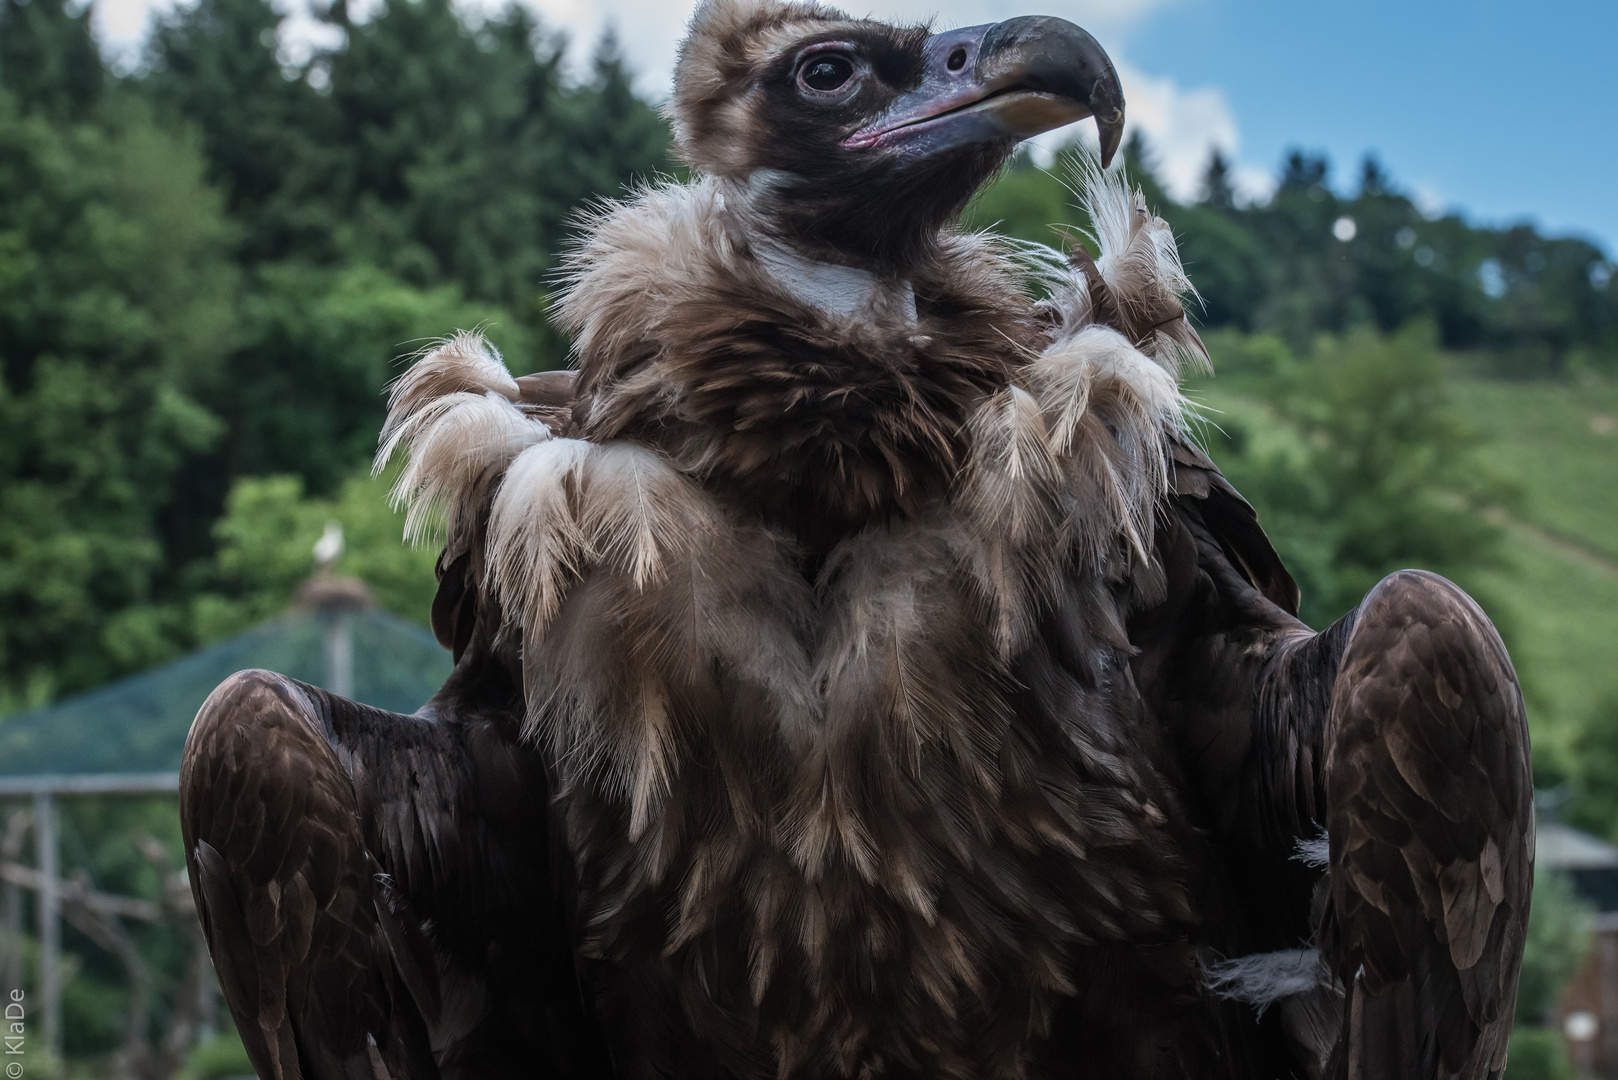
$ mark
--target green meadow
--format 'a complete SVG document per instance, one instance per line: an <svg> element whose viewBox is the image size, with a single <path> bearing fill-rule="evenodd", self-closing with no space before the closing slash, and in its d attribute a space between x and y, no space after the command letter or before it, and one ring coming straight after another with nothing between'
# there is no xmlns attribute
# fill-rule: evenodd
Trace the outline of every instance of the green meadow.
<svg viewBox="0 0 1618 1080"><path fill-rule="evenodd" d="M1618 722L1618 431L1618 382L1590 379L1562 383L1461 379L1453 383L1453 399L1487 439L1478 450L1478 460L1517 487L1517 504L1503 521L1505 566L1487 572L1490 587L1504 605L1513 630L1511 648L1525 684L1535 736L1562 750L1580 726L1596 721Z"/></svg>

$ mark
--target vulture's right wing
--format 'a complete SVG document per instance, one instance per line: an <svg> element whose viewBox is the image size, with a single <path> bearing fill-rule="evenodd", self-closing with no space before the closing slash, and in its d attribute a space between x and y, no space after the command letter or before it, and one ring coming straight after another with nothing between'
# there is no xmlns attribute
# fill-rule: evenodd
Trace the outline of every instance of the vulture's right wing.
<svg viewBox="0 0 1618 1080"><path fill-rule="evenodd" d="M223 683L202 707L187 745L181 781L181 811L192 889L220 982L253 1066L265 1080L370 1076L378 1063L393 1077L437 1077L427 1025L438 1017L437 981L425 943L401 924L364 837L355 787L333 744L332 710L344 704L314 688L269 672L248 670Z"/></svg>
<svg viewBox="0 0 1618 1080"><path fill-rule="evenodd" d="M1433 574L1402 570L1376 585L1357 608L1317 635L1297 619L1299 593L1248 505L1201 450L1171 435L1170 489L1154 540L1161 599L1146 599L1130 620L1134 679L1170 732L1192 787L1198 823L1219 839L1259 924L1241 946L1254 950L1214 974L1254 1004L1280 1004L1283 1023L1304 1052L1312 1075L1342 1080L1483 1080L1503 1071L1526 929L1532 869L1532 808L1527 726L1520 689L1500 638L1481 610L1459 588ZM1189 290L1167 224L1151 217L1140 194L1096 175L1088 189L1103 255L1072 252L1085 292L1075 309L1114 328L1167 368L1204 355L1179 298ZM1293 857L1325 828L1330 836L1316 881ZM1313 936L1319 957L1301 948Z"/></svg>
<svg viewBox="0 0 1618 1080"><path fill-rule="evenodd" d="M520 709L486 695L487 685L510 687L495 671L469 671L465 662L445 690L419 714L407 716L363 706L268 671L241 672L215 691L196 718L182 767L181 810L194 894L226 998L260 1077L444 1077L501 1075L606 1076L606 1059L580 995L546 825L547 784L542 763L514 737Z"/></svg>

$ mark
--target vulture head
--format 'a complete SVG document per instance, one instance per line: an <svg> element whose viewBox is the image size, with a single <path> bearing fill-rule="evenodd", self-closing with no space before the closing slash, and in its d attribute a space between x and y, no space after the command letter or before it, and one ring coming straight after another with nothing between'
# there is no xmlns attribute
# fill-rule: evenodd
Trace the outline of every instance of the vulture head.
<svg viewBox="0 0 1618 1080"><path fill-rule="evenodd" d="M679 150L697 173L690 183L653 185L598 210L569 261L560 323L574 334L579 372L573 422L584 438L597 443L626 439L656 448L740 514L784 527L816 551L875 522L917 517L949 492L967 459L966 420L977 403L1008 385L1015 370L1042 349L1048 332L1017 268L998 243L951 227L966 203L1024 138L1085 117L1096 117L1106 162L1122 138L1123 102L1117 74L1088 33L1058 18L1021 18L941 33L856 19L810 1L705 0L681 48L669 110Z"/></svg>
<svg viewBox="0 0 1618 1080"><path fill-rule="evenodd" d="M939 33L857 19L812 2L710 0L699 9L679 54L670 111L679 151L693 168L749 186L765 219L798 247L882 269L903 269L926 252L928 240L960 213L969 198L1024 138L1091 116L1097 119L1103 164L1109 163L1122 138L1124 102L1117 74L1105 52L1085 30L1060 18L1026 17Z"/></svg>

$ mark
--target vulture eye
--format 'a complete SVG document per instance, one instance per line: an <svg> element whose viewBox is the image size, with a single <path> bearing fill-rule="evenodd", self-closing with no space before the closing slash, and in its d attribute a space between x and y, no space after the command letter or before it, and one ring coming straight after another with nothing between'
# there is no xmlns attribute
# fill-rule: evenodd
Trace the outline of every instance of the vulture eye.
<svg viewBox="0 0 1618 1080"><path fill-rule="evenodd" d="M822 53L808 58L799 69L798 80L802 87L820 94L835 92L845 87L853 77L855 70L854 62L848 56L837 53Z"/></svg>

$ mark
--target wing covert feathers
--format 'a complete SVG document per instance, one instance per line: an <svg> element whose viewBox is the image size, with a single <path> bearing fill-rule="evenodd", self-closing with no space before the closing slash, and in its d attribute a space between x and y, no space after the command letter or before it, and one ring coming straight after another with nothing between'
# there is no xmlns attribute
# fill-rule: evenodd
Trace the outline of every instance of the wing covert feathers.
<svg viewBox="0 0 1618 1080"><path fill-rule="evenodd" d="M355 1080L377 1076L379 1066L398 1079L437 1077L423 1009L436 1006L418 956L373 878L378 869L361 839L355 796L347 775L319 729L312 705L294 682L269 672L241 672L220 686L205 703L188 739L181 775L181 815L193 892L223 989L254 1067L265 1080Z"/></svg>
<svg viewBox="0 0 1618 1080"><path fill-rule="evenodd" d="M1291 617L1296 617L1302 595L1258 521L1256 512L1201 450L1183 436L1170 439L1170 486L1174 495L1194 499L1198 515L1231 564L1264 598Z"/></svg>
<svg viewBox="0 0 1618 1080"><path fill-rule="evenodd" d="M1363 602L1333 690L1325 772L1331 851L1331 912L1325 932L1349 999L1331 1075L1349 1080L1413 1077L1492 1078L1505 1067L1532 881L1532 810L1528 739L1521 694L1503 645L1483 612L1462 591L1436 575L1406 570L1383 581Z"/></svg>

